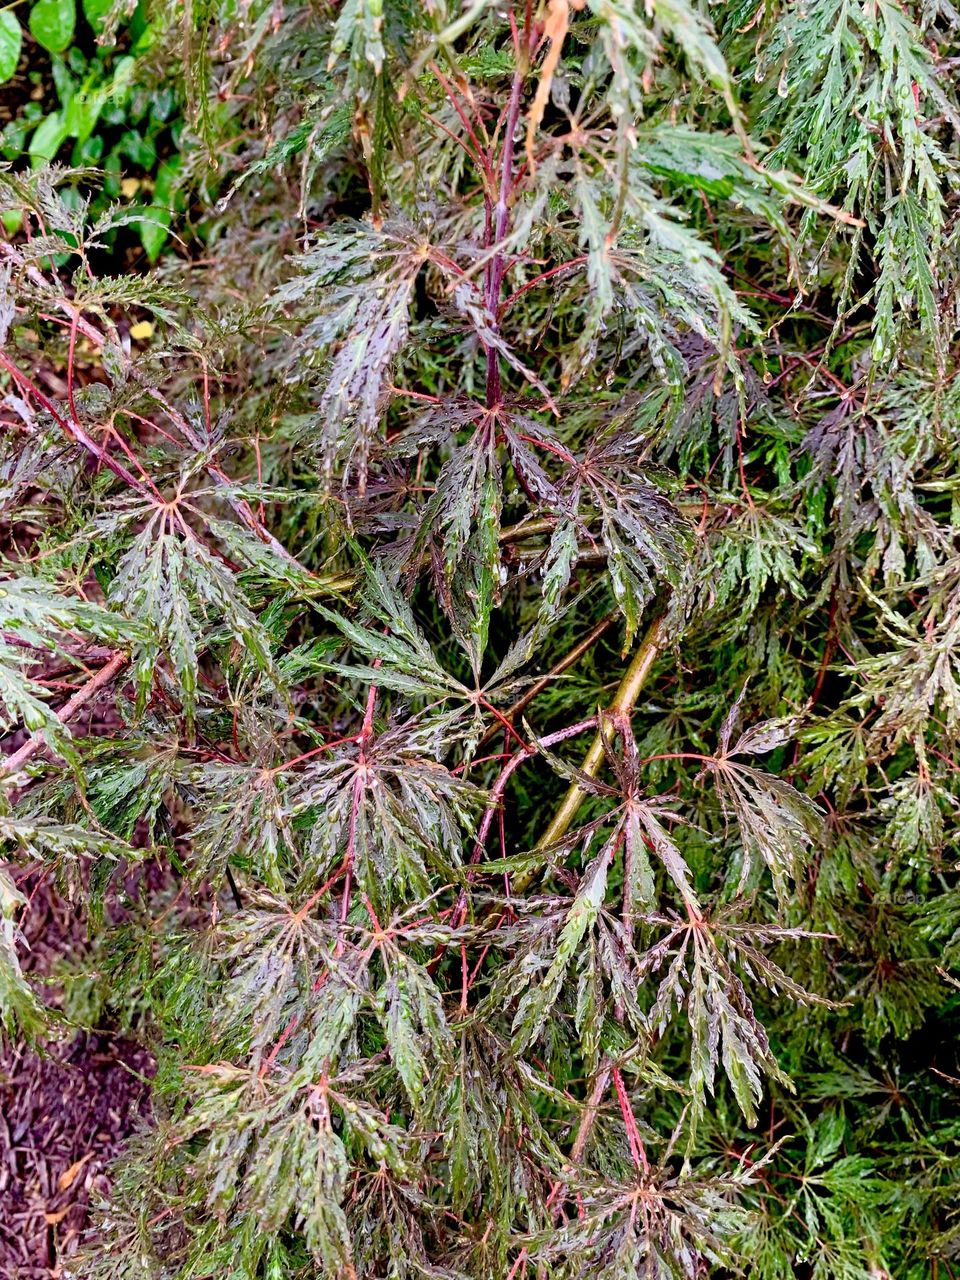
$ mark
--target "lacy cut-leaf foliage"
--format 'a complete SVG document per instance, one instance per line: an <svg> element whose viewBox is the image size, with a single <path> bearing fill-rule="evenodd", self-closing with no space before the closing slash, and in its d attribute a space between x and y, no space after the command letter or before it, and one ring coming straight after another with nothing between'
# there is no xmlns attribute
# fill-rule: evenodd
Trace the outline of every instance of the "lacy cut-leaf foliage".
<svg viewBox="0 0 960 1280"><path fill-rule="evenodd" d="M0 777L0 1026L7 1037L34 1041L109 1022L148 1044L157 1061L152 1122L129 1143L85 1249L63 1272L87 1280L425 1280L688 1280L745 1273L763 1280L951 1276L959 1265L957 750L960 734L960 599L957 546L957 13L949 3L572 0L174 3L155 4L156 66L185 66L187 111L173 249L151 273L122 273L107 254L130 215L93 200L97 175L16 163L0 171L0 203L23 228L0 247L0 715L6 742ZM77 902L89 944L44 986L24 972L22 926L38 876Z"/></svg>

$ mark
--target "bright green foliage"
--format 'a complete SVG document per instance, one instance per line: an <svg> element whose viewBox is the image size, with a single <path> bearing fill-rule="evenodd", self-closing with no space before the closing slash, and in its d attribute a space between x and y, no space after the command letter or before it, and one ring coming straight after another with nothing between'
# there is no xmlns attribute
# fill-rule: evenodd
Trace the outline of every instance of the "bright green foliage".
<svg viewBox="0 0 960 1280"><path fill-rule="evenodd" d="M176 152L180 129L180 96L174 67L166 74L151 64L151 53L157 34L145 4L115 4L110 0L34 0L26 14L26 56L21 66L25 36L15 9L0 9L0 82L13 81L4 91L12 117L0 132L0 156L9 161L26 161L35 169L55 159L72 164L78 170L72 192L64 185L62 197L77 206L90 201L96 214L123 196L137 216L134 220L149 261L154 262L167 238L174 212L186 207L179 183L181 157ZM22 212L15 203L3 209L7 230L19 229ZM97 165L102 171L91 184L85 168Z"/></svg>
<svg viewBox="0 0 960 1280"><path fill-rule="evenodd" d="M0 12L0 82L8 80L14 75L18 64L22 45L22 31L15 14L7 8Z"/></svg>
<svg viewBox="0 0 960 1280"><path fill-rule="evenodd" d="M958 1081L960 613L956 172L960 19L950 4L545 0L531 5L353 0L335 6L207 1L152 11L157 74L185 65L184 143L168 179L196 190L205 238L141 279L97 269L126 211L77 206L74 173L49 167L0 174L3 205L22 211L24 235L2 249L4 352L0 702L5 728L40 735L3 779L0 833L14 868L44 864L90 919L90 955L65 968L59 1023L117 1021L157 1054L154 1124L130 1145L78 1276L115 1279L680 1280L745 1273L763 1280L951 1276L960 1265ZM52 1018L19 970L17 874L0 879L0 997L7 1034L39 1036ZM95 715L65 714L63 680Z"/></svg>

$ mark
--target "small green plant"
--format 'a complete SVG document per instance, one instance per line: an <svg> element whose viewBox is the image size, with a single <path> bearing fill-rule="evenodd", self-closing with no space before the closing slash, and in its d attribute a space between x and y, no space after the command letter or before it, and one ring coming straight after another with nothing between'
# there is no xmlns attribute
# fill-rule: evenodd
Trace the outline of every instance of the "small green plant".
<svg viewBox="0 0 960 1280"><path fill-rule="evenodd" d="M75 201L94 196L94 212L119 199L143 215L137 223L140 241L150 263L156 260L166 240L171 219L185 204L178 188L180 107L175 81L144 77L145 63L156 38L144 4L138 2L119 31L107 26L114 5L88 0L79 11L74 0L36 0L28 13L31 59L22 78L26 92L14 116L0 134L0 156L11 161L26 159L33 169L58 160L79 170L96 169L99 175L93 182L78 182ZM14 9L0 10L0 80L12 80L18 69L24 36ZM8 231L16 230L16 214L4 216ZM110 41L99 41L109 31Z"/></svg>

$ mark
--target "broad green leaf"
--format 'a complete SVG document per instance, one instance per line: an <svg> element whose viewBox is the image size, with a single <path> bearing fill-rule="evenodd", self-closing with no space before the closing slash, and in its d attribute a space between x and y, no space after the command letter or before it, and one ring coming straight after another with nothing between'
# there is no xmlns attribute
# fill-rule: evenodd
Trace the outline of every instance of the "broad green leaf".
<svg viewBox="0 0 960 1280"><path fill-rule="evenodd" d="M144 210L144 221L139 224L140 239L150 262L156 261L169 235L169 228L173 220L178 196L176 183L181 164L180 156L161 164L154 189L154 202Z"/></svg>
<svg viewBox="0 0 960 1280"><path fill-rule="evenodd" d="M82 0L83 14L96 34L98 35L105 23L107 17L116 6L116 0Z"/></svg>
<svg viewBox="0 0 960 1280"><path fill-rule="evenodd" d="M76 20L76 7L75 0L36 0L30 11L28 20L30 30L35 39L48 51L55 54L63 51L70 45L74 32Z"/></svg>
<svg viewBox="0 0 960 1280"><path fill-rule="evenodd" d="M1 9L0 14L0 84L12 78L18 66L22 44L22 31L16 15L11 9Z"/></svg>
<svg viewBox="0 0 960 1280"><path fill-rule="evenodd" d="M61 112L54 112L45 117L37 127L30 140L29 153L32 164L37 167L54 159L68 135L68 127Z"/></svg>

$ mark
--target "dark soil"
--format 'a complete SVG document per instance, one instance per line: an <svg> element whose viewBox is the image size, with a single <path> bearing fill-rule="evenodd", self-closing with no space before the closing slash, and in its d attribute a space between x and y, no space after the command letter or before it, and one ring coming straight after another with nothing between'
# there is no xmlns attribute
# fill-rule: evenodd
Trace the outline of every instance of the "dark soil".
<svg viewBox="0 0 960 1280"><path fill-rule="evenodd" d="M90 1208L109 1187L107 1168L127 1137L148 1114L152 1060L144 1048L121 1035L84 1033L48 1047L43 1055L15 1044L0 1044L0 1280L44 1280L61 1275L64 1263L77 1251L88 1228ZM83 950L84 931L72 907L45 887L37 889L23 924L32 950L23 956L25 971L48 975L59 956Z"/></svg>

